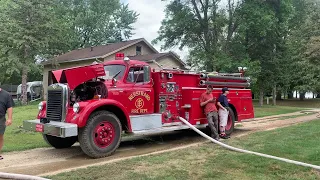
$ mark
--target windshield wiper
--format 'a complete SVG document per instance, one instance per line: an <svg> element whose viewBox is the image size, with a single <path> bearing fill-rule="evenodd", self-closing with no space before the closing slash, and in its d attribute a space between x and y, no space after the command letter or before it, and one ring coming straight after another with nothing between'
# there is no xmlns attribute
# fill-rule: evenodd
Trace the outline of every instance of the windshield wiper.
<svg viewBox="0 0 320 180"><path fill-rule="evenodd" d="M113 76L112 79L116 78L121 72L121 70Z"/></svg>

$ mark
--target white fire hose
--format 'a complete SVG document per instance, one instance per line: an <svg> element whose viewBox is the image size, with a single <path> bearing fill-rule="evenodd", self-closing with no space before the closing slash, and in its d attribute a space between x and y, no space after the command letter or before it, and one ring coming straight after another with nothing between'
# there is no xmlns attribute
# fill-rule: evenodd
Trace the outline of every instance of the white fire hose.
<svg viewBox="0 0 320 180"><path fill-rule="evenodd" d="M222 146L228 149L235 151L244 153L253 154L255 155L264 157L278 160L293 164L302 166L306 167L310 167L315 169L320 170L320 166L309 164L297 161L287 159L274 156L264 154L256 152L254 152L237 148L227 145L216 140L207 135L199 130L188 122L188 121L181 117L178 118L192 129L202 136L213 142Z"/></svg>
<svg viewBox="0 0 320 180"><path fill-rule="evenodd" d="M256 152L245 150L233 147L220 142L212 138L199 130L188 122L188 121L181 117L179 117L179 119L200 135L217 144L231 150L244 153L258 155L256 156L260 156L273 159L278 160L289 163L306 167L310 167L315 169L320 170L320 166L309 164L297 161L287 159L269 155L264 154ZM45 178L27 175L16 174L6 173L0 172L0 178L8 179L27 180L50 180Z"/></svg>
<svg viewBox="0 0 320 180"><path fill-rule="evenodd" d="M23 180L50 180L45 178L34 176L26 175L18 174L6 173L0 172L0 178L7 179Z"/></svg>

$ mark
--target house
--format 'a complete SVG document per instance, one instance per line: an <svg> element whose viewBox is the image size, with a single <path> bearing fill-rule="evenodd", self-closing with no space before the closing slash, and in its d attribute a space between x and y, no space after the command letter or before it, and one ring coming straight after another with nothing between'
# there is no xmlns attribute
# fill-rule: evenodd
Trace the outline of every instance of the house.
<svg viewBox="0 0 320 180"><path fill-rule="evenodd" d="M54 70L67 68L86 65L91 64L96 61L105 62L105 61L114 60L116 53L122 52L126 56L133 60L140 60L149 63L152 68L157 69L161 68L154 62L156 62L164 68L176 68L185 69L186 64L173 52L164 53L160 53L148 42L143 38L138 39L130 40L111 44L97 46L74 50L61 55L43 63L44 67L43 78L43 84L44 96L46 100L47 87L52 83L52 75L51 71Z"/></svg>

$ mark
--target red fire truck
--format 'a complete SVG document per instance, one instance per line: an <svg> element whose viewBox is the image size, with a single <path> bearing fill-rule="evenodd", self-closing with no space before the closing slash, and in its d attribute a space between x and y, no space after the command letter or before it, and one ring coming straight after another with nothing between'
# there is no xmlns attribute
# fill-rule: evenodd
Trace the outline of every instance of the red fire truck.
<svg viewBox="0 0 320 180"><path fill-rule="evenodd" d="M217 99L221 92L221 88L227 86L230 91L228 98L230 105L229 112L229 118L226 129L227 134L231 134L234 128L234 123L254 117L251 89L247 89L250 84L250 79L237 74L214 74L186 71L178 69L163 69L155 71L147 63L126 58L121 53L116 55L117 59L103 63L53 71L53 84L48 87L47 100L39 103L39 112L35 120L24 120L23 129L42 133L45 141L55 148L68 148L78 141L84 153L93 158L105 157L115 152L121 141L122 134L127 133L135 135L145 135L185 129L190 129L178 119L182 117L198 128L207 128L207 121L199 100L201 94L205 91L206 87L209 83L214 86L213 94Z"/></svg>

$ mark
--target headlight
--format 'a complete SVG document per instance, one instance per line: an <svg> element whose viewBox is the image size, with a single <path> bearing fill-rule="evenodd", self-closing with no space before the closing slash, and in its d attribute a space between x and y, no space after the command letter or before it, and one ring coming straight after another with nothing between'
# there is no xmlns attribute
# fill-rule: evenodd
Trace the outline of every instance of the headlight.
<svg viewBox="0 0 320 180"><path fill-rule="evenodd" d="M41 111L43 108L43 104L44 106L43 102L40 102L38 105L38 109Z"/></svg>
<svg viewBox="0 0 320 180"><path fill-rule="evenodd" d="M77 103L76 102L73 106L73 111L76 113L78 113L80 109L80 105Z"/></svg>

